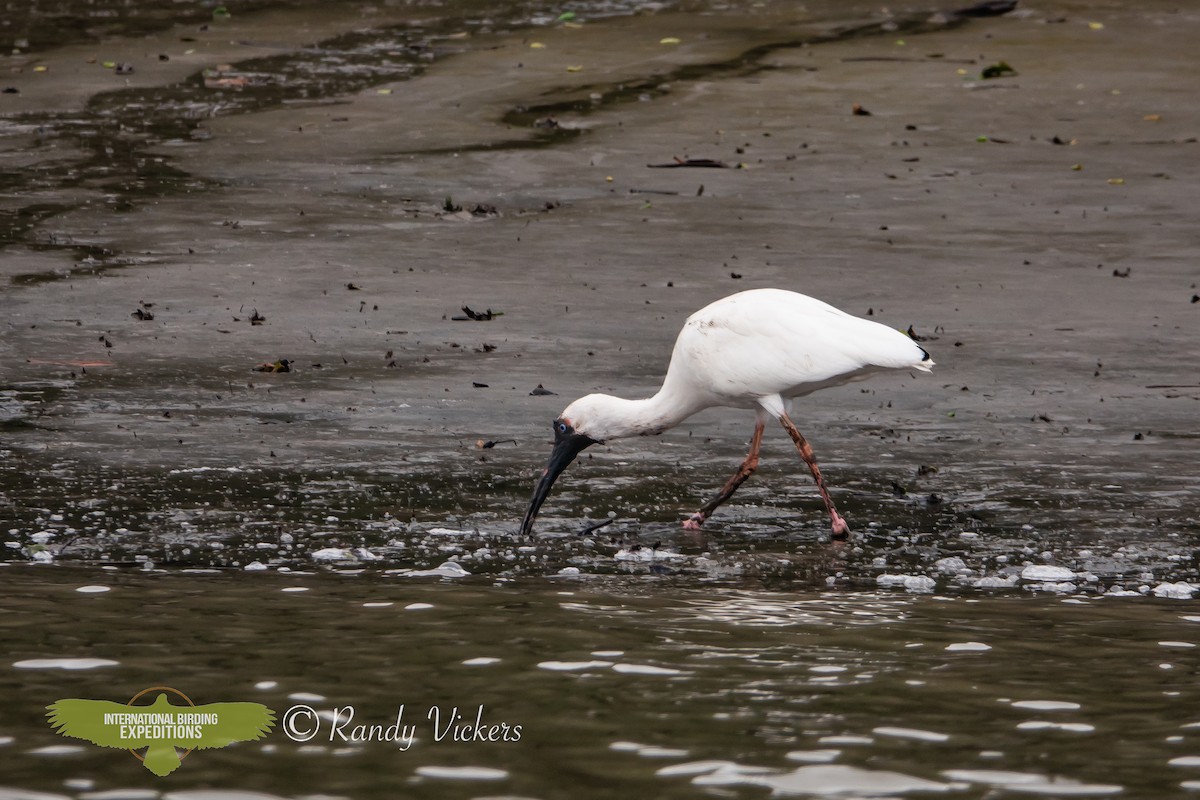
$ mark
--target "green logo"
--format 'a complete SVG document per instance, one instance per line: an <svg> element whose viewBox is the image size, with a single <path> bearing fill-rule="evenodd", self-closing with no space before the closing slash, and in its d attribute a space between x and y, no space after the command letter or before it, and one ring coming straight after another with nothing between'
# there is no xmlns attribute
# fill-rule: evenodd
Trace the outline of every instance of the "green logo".
<svg viewBox="0 0 1200 800"><path fill-rule="evenodd" d="M215 703L197 706L183 693L169 687L160 686L143 690L123 705L116 702L80 699L63 699L47 707L50 724L61 735L87 740L99 746L127 749L156 775L165 776L174 771L192 750L224 747L235 742L258 740L268 733L274 724L275 712L260 704L248 702ZM151 705L135 705L136 701L153 692L160 692ZM172 693L185 701L187 706L170 704L165 693Z"/></svg>

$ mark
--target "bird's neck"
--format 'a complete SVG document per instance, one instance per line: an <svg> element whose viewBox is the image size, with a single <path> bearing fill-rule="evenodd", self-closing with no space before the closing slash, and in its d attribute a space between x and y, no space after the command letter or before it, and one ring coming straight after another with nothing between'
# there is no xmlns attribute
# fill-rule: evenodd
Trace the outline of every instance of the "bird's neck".
<svg viewBox="0 0 1200 800"><path fill-rule="evenodd" d="M634 400L605 396L606 438L657 435L677 425L702 407L686 401L681 395L671 392L665 386L652 397Z"/></svg>

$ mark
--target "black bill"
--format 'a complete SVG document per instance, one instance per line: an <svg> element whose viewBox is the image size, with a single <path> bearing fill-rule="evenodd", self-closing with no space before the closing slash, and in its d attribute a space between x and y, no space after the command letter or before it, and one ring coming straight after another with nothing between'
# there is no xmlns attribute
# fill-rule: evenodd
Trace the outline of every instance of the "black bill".
<svg viewBox="0 0 1200 800"><path fill-rule="evenodd" d="M555 438L555 445L545 469L534 490L530 503L523 520L520 531L521 535L527 535L531 532L534 520L557 478L582 450L597 442L586 435L575 433L570 425L561 420L554 422Z"/></svg>

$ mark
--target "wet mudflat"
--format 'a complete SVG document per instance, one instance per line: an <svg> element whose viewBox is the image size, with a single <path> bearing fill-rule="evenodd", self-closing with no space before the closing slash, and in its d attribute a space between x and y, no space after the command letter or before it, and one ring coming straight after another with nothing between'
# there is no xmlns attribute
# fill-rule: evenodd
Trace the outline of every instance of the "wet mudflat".
<svg viewBox="0 0 1200 800"><path fill-rule="evenodd" d="M171 778L189 786L297 795L558 796L585 783L594 796L996 794L1171 796L1189 775L1190 603L1198 575L1196 187L1199 122L1186 61L1200 18L1176 5L1067 4L971 20L942 8L684 4L635 13L619 4L572 7L355 6L341 11L281 4L211 20L180 18L43 47L36 35L10 59L1 117L0 502L5 639L17 664L3 673L15 787L69 794L148 784L145 770L93 749L27 753L62 743L39 720L45 697L126 695L163 681L285 708L303 692L374 715L460 704L527 726L521 743L303 748L283 738L259 745L203 753ZM643 397L657 389L675 333L689 313L721 295L762 285L794 289L920 335L938 364L931 376L894 375L813 395L795 409L856 538L831 546L819 498L786 436L769 431L759 473L694 537L678 528L742 459L753 422L745 412L708 411L661 437L594 447L560 481L529 540L515 534L561 407L590 390ZM74 672L52 662L94 656L117 664Z"/></svg>

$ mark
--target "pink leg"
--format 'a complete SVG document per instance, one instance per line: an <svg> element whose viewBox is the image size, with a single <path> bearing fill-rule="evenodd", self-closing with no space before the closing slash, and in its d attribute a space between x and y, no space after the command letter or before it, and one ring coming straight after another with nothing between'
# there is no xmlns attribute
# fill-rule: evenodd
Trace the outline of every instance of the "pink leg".
<svg viewBox="0 0 1200 800"><path fill-rule="evenodd" d="M793 440L801 456L807 464L813 476L819 492L831 517L833 535L835 539L847 538L849 534L849 526L837 511L827 489L811 447L808 442L785 413L780 416L780 422Z"/></svg>
<svg viewBox="0 0 1200 800"><path fill-rule="evenodd" d="M683 523L684 530L699 530L705 521L709 518L716 508L730 498L743 482L754 473L758 465L761 442L766 422L761 418L756 421L756 426L751 440L750 451L738 470L729 480L715 497Z"/></svg>

